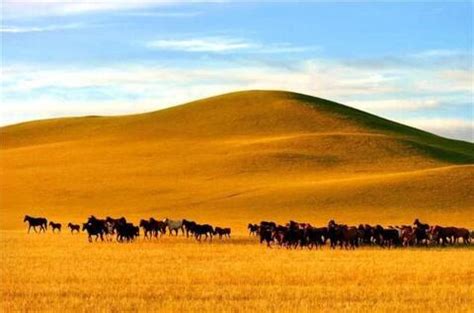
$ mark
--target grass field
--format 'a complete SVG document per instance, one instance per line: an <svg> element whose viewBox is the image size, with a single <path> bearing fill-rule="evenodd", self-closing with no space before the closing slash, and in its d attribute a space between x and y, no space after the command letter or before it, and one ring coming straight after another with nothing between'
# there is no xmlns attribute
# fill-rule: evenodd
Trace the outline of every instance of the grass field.
<svg viewBox="0 0 474 313"><path fill-rule="evenodd" d="M207 311L222 312L443 312L471 312L474 307L474 252L472 248L393 249L363 248L355 251L303 250L269 249L258 244L256 239L242 235L224 242L198 243L193 240L169 238L150 242L141 240L131 244L106 243L88 244L85 235L71 235L67 233L59 235L27 235L23 232L1 232L2 260L1 309L5 312L29 310L83 312L115 311L154 311L187 312Z"/></svg>

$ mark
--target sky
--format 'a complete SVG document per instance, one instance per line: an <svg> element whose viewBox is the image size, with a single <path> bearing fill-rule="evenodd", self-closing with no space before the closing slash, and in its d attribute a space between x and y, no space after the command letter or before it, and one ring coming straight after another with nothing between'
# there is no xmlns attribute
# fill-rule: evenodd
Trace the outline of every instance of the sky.
<svg viewBox="0 0 474 313"><path fill-rule="evenodd" d="M201 98L238 90L255 89L277 89L294 91L332 100L409 125L452 138L474 141L473 108L474 77L473 64L473 2L447 1L357 2L353 1L335 2L251 2L217 1L213 2L132 0L71 1L2 0L1 28L0 125L53 117L91 115L117 115L153 111Z"/></svg>

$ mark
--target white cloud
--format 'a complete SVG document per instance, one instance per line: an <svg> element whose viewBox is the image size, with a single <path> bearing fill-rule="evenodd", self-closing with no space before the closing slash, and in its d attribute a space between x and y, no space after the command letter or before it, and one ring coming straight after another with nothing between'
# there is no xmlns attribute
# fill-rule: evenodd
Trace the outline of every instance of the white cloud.
<svg viewBox="0 0 474 313"><path fill-rule="evenodd" d="M202 38L180 39L167 39L151 41L146 44L149 48L164 50L168 50L192 52L227 52L251 48L255 48L255 45L247 40L223 37L204 37Z"/></svg>
<svg viewBox="0 0 474 313"><path fill-rule="evenodd" d="M163 17L178 18L182 18L195 17L203 14L203 12L197 11L163 11L141 12L137 12L133 11L135 12L124 13L123 15L129 16L144 17Z"/></svg>
<svg viewBox="0 0 474 313"><path fill-rule="evenodd" d="M288 43L283 43L265 44L241 38L235 38L220 36L215 36L213 37L199 37L179 39L161 39L150 41L145 44L148 48L159 50L165 50L189 52L200 52L223 53L229 52L250 53L258 54L263 53L269 54L276 53L294 53L317 50L319 48L315 46L295 46Z"/></svg>
<svg viewBox="0 0 474 313"><path fill-rule="evenodd" d="M24 0L20 1L12 0L2 0L2 15L4 19L10 19L43 16L57 16L110 11L130 10L154 7L164 5L170 5L174 3L178 3L183 1L159 0L136 0L132 1L114 0L76 0L72 1L56 0L50 0L46 1L38 0Z"/></svg>
<svg viewBox="0 0 474 313"><path fill-rule="evenodd" d="M460 139L472 142L474 141L474 126L473 115L467 119L453 118L412 118L400 120L402 123L421 129L443 136L447 137Z"/></svg>
<svg viewBox="0 0 474 313"><path fill-rule="evenodd" d="M22 33L39 32L43 32L63 30L76 29L83 28L84 26L85 25L79 23L76 23L72 24L57 25L35 26L0 26L0 33Z"/></svg>

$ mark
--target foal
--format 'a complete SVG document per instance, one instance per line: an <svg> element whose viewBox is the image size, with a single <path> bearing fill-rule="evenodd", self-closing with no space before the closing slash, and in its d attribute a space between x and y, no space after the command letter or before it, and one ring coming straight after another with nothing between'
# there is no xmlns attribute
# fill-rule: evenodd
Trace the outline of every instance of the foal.
<svg viewBox="0 0 474 313"><path fill-rule="evenodd" d="M62 225L59 223L55 223L52 221L50 221L49 225L51 226L53 234L54 232L55 234L55 230L59 230L57 231L61 232Z"/></svg>
<svg viewBox="0 0 474 313"><path fill-rule="evenodd" d="M68 224L68 228L70 228L72 234L73 233L74 233L75 230L78 234L80 231L80 225L69 223Z"/></svg>

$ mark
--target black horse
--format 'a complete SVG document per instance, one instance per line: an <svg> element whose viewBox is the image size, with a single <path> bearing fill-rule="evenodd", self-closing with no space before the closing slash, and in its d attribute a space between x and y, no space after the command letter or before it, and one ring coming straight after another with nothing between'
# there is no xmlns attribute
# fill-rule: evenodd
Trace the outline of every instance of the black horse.
<svg viewBox="0 0 474 313"><path fill-rule="evenodd" d="M37 218L26 215L25 214L24 221L24 222L28 222L29 226L28 229L28 234L33 226L34 231L37 232L36 227L40 226L39 232L44 231L42 232L46 232L47 228L47 219L45 218Z"/></svg>
<svg viewBox="0 0 474 313"><path fill-rule="evenodd" d="M414 221L413 225L416 225L415 229L416 243L419 245L424 243L427 247L429 240L429 231L430 227L429 224L425 224L420 222L418 218Z"/></svg>
<svg viewBox="0 0 474 313"><path fill-rule="evenodd" d="M50 221L49 226L50 224L53 233L55 233L56 230L58 230L58 232L61 232L62 225L60 223L56 223L52 221Z"/></svg>
<svg viewBox="0 0 474 313"><path fill-rule="evenodd" d="M206 241L209 237L210 239L211 242L214 233L214 230L212 226L208 224L202 224L204 225L196 224L193 230L195 238L199 241L201 241L202 236L204 235Z"/></svg>
<svg viewBox="0 0 474 313"><path fill-rule="evenodd" d="M166 223L162 221L158 221L152 217L149 219L149 223L153 230L153 234L156 238L160 233L163 235L167 234L166 233Z"/></svg>
<svg viewBox="0 0 474 313"><path fill-rule="evenodd" d="M259 232L259 225L255 224L250 224L249 222L247 229L248 227L249 233L249 235L255 235L257 236Z"/></svg>
<svg viewBox="0 0 474 313"><path fill-rule="evenodd" d="M184 219L183 221L184 229L185 227L186 237L189 237L189 235L193 235L194 233L194 229L197 224L196 223L196 222Z"/></svg>
<svg viewBox="0 0 474 313"><path fill-rule="evenodd" d="M120 242L126 241L129 242L135 239L135 237L139 236L139 227L132 224L133 223L127 223L123 224L119 223L116 229L117 233L117 241Z"/></svg>
<svg viewBox="0 0 474 313"><path fill-rule="evenodd" d="M100 223L93 222L89 222L87 223L83 223L82 231L87 231L88 235L88 238L89 242L92 242L92 236L96 236L95 241L97 241L100 237L101 241L104 241L105 225Z"/></svg>
<svg viewBox="0 0 474 313"><path fill-rule="evenodd" d="M67 227L68 225L68 227L71 231L71 233L74 233L75 230L78 234L80 231L80 225L75 224L71 223L68 223Z"/></svg>
<svg viewBox="0 0 474 313"><path fill-rule="evenodd" d="M139 227L142 227L144 231L144 238L147 239L151 239L153 235L154 229L153 225L151 224L149 220L147 220L141 219L139 223Z"/></svg>
<svg viewBox="0 0 474 313"><path fill-rule="evenodd" d="M222 239L222 237L230 238L231 230L231 228L227 228L215 227L214 234L219 236L219 239Z"/></svg>

